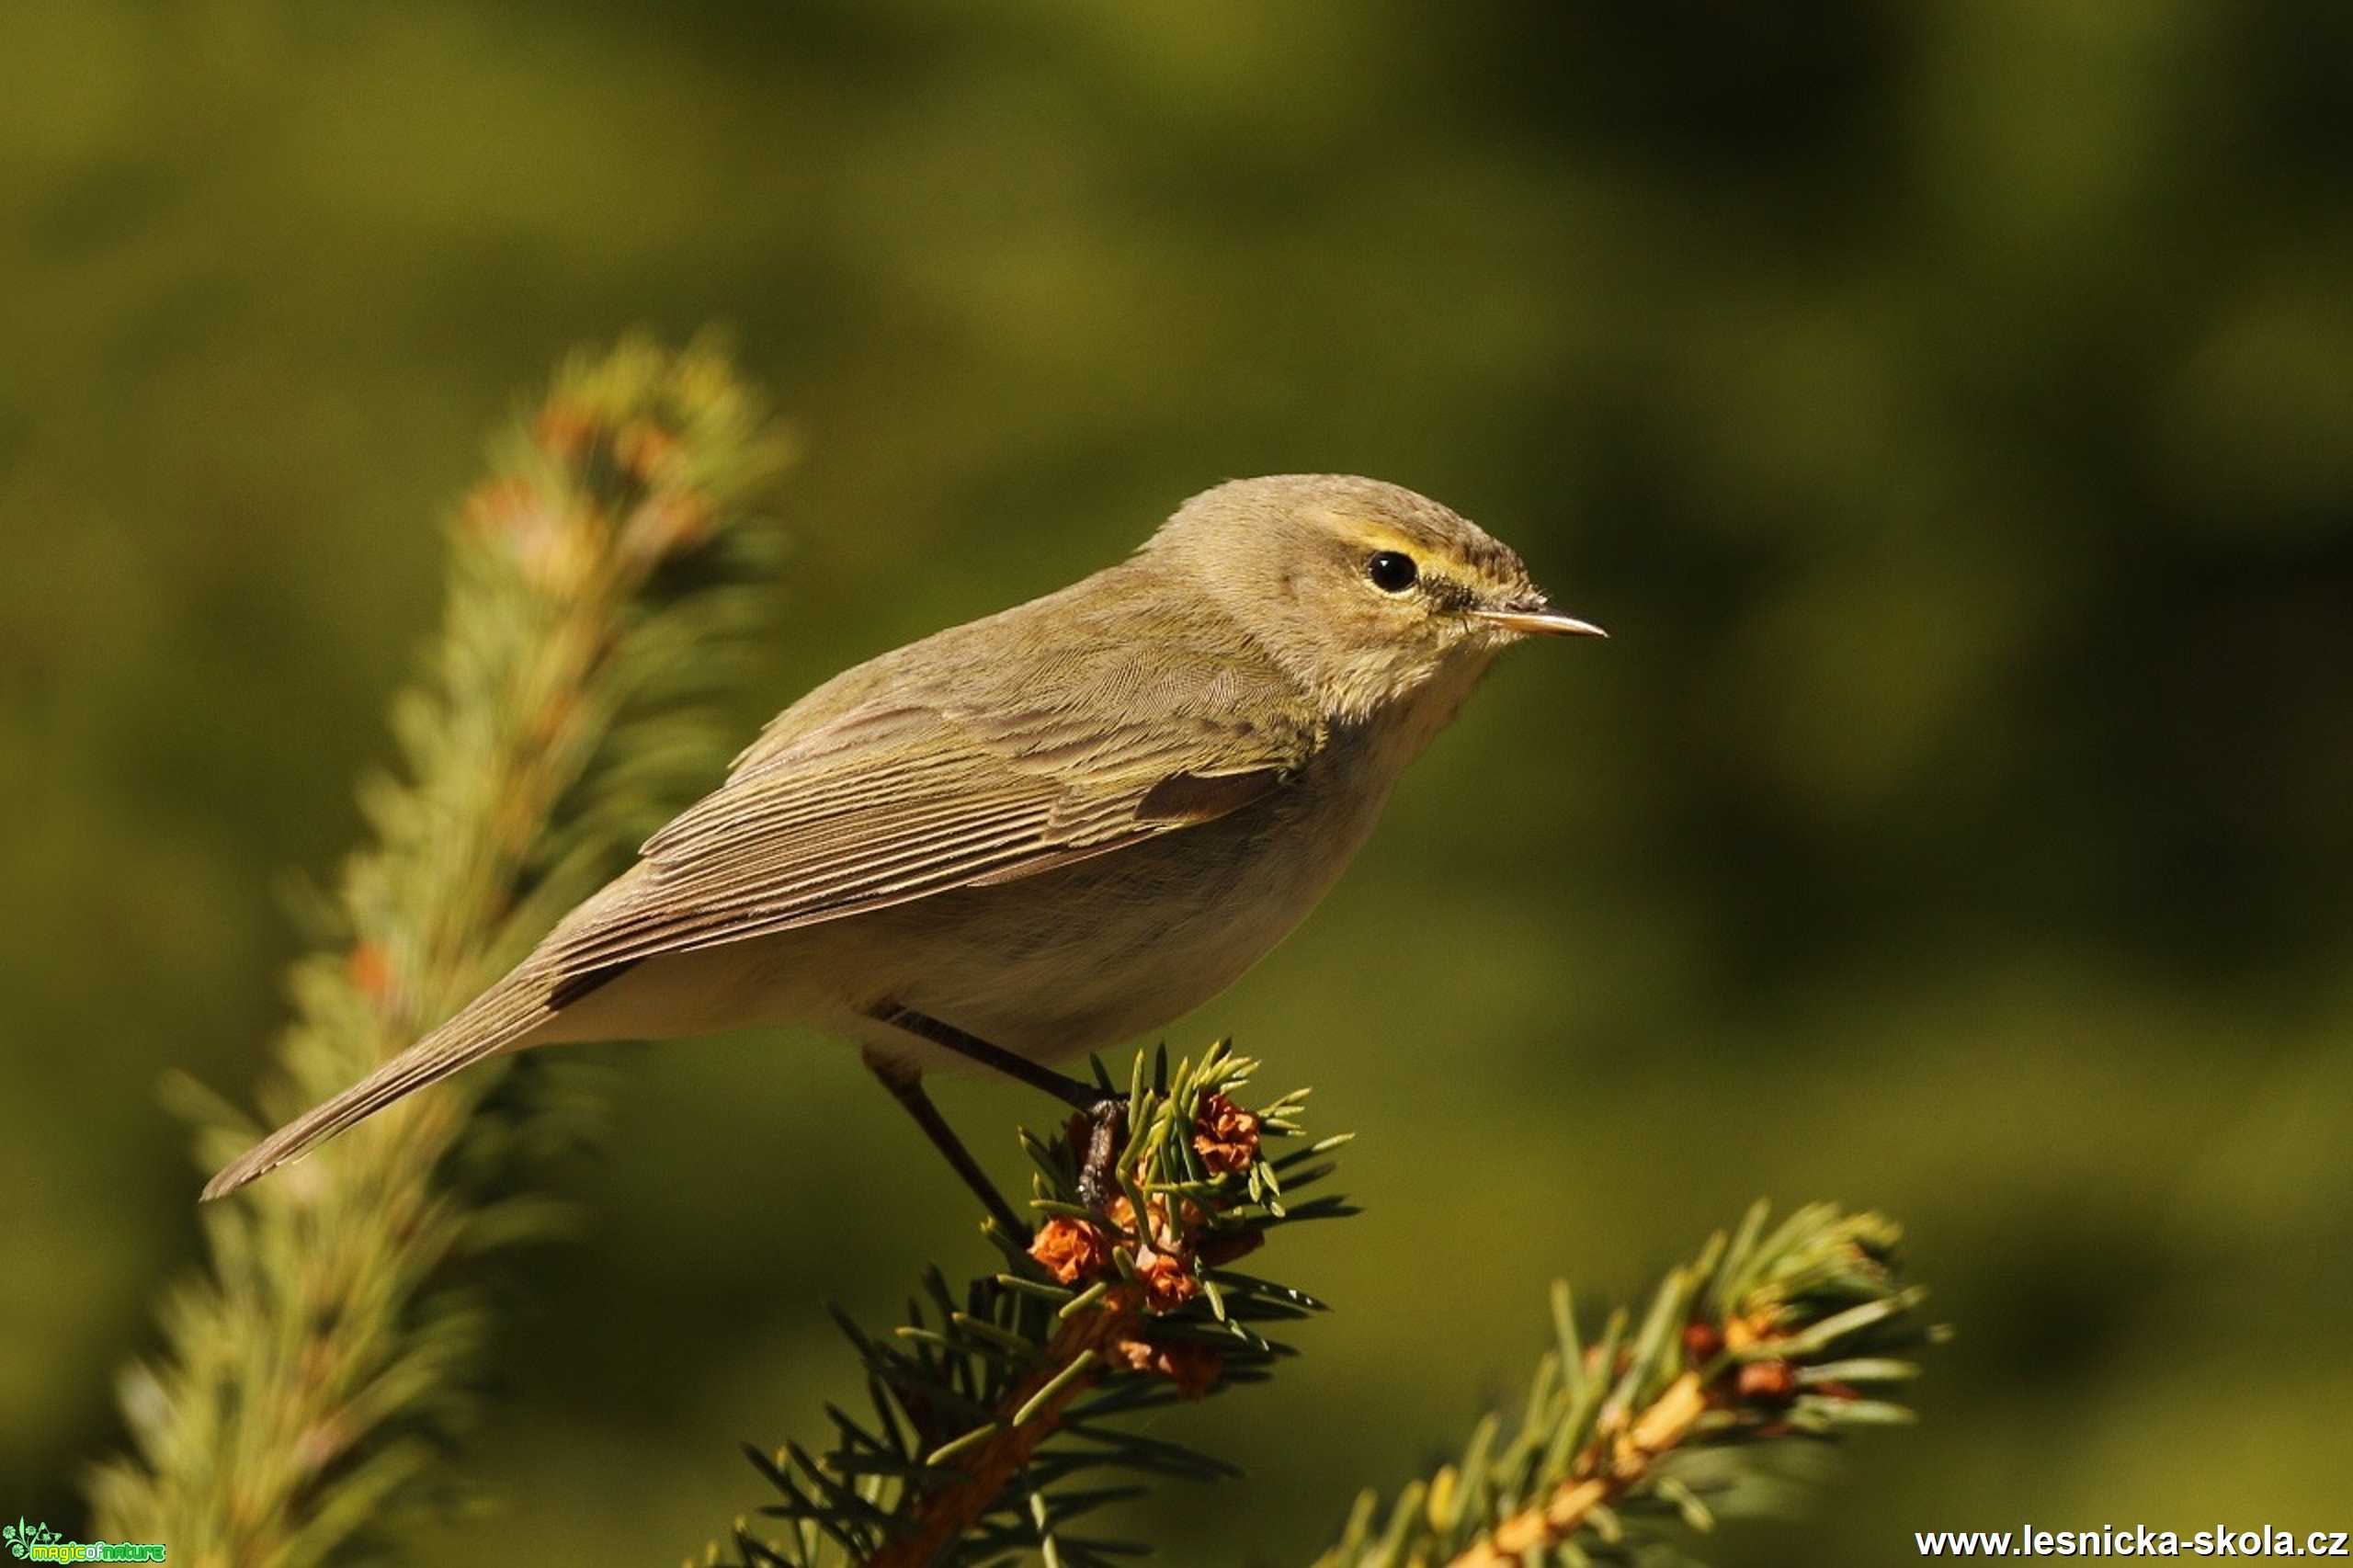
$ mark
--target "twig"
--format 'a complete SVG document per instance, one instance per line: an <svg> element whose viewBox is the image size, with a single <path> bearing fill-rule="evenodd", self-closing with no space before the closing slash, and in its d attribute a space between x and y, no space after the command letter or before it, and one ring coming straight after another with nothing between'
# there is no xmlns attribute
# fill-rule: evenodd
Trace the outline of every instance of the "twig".
<svg viewBox="0 0 2353 1568"><path fill-rule="evenodd" d="M565 369L536 417L504 441L494 474L470 496L452 532L449 605L428 673L394 704L406 775L364 790L373 841L348 864L321 951L295 970L298 1018L280 1049L283 1075L267 1097L277 1119L342 1088L446 1016L613 869L640 835L686 801L723 756L711 697L760 616L741 585L770 569L774 530L753 513L785 457L777 434L714 347L676 354L637 342ZM479 1070L399 1107L204 1215L211 1268L169 1299L165 1356L125 1373L124 1403L138 1456L105 1465L89 1485L100 1535L170 1543L176 1559L290 1568L350 1558L358 1537L382 1534L447 1458L484 1318L443 1286L452 1258L532 1230L529 1199L484 1206L485 1178L517 1153L519 1111L476 1114L499 1074ZM243 1147L256 1131L238 1110L181 1080L175 1092L200 1126L199 1155L209 1166Z"/></svg>
<svg viewBox="0 0 2353 1568"><path fill-rule="evenodd" d="M1036 1170L1031 1205L1043 1221L1022 1247L994 1224L984 1227L1012 1267L974 1279L958 1296L936 1268L924 1275L928 1307L911 1301L908 1320L885 1340L842 1323L870 1377L870 1419L829 1408L839 1439L820 1457L790 1444L773 1453L746 1449L781 1497L764 1512L789 1523L783 1534L756 1537L741 1519L731 1536L737 1562L757 1568L907 1568L999 1562L1027 1548L1060 1568L1098 1568L1132 1545L1084 1538L1072 1526L1134 1487L1071 1484L1103 1469L1142 1478L1231 1474L1222 1460L1120 1427L1115 1416L1266 1378L1288 1350L1260 1332L1323 1310L1311 1295L1228 1267L1281 1225L1354 1212L1336 1198L1295 1199L1331 1170L1335 1138L1273 1158L1263 1144L1297 1136L1301 1095L1286 1096L1250 1112L1236 1102L1256 1065L1217 1045L1196 1062L1136 1061L1113 1176L1120 1194L1098 1209L1080 1199L1094 1119L1082 1117L1048 1140L1022 1134Z"/></svg>
<svg viewBox="0 0 2353 1568"><path fill-rule="evenodd" d="M1586 1563L1590 1547L1616 1547L1632 1532L1677 1519L1694 1531L1712 1528L1713 1515L1676 1461L1703 1449L1730 1459L1747 1448L1911 1419L1904 1407L1862 1393L1863 1387L1912 1378L1917 1368L1884 1353L1939 1337L1915 1316L1922 1293L1896 1285L1890 1268L1897 1228L1877 1214L1845 1215L1827 1204L1799 1209L1768 1232L1760 1202L1731 1234L1717 1233L1691 1264L1669 1272L1637 1325L1624 1310L1613 1313L1596 1344L1584 1342L1566 1285L1554 1287L1554 1347L1541 1358L1516 1433L1495 1415L1480 1423L1460 1460L1403 1489L1382 1520L1373 1494L1362 1494L1339 1541L1318 1560L1318 1568L1501 1568L1534 1561ZM1719 1482L1736 1471L1720 1461Z"/></svg>
<svg viewBox="0 0 2353 1568"><path fill-rule="evenodd" d="M1528 1552L1550 1550L1588 1525L1597 1510L1648 1478L1655 1460L1682 1443L1709 1407L1699 1373L1687 1370L1637 1416L1614 1446L1606 1471L1561 1482L1548 1498L1504 1519L1483 1540L1451 1559L1451 1568L1517 1568Z"/></svg>
<svg viewBox="0 0 2353 1568"><path fill-rule="evenodd" d="M914 1509L911 1528L868 1560L870 1568L926 1568L1000 1502L1015 1477L1059 1427L1063 1412L1103 1376L1108 1366L1099 1352L1133 1334L1143 1312L1143 1295L1139 1286L1122 1285L1108 1290L1096 1308L1075 1315L1050 1340L1039 1369L1016 1382L994 1406L995 1432L976 1449L952 1457L952 1462L966 1472L966 1478L925 1495Z"/></svg>

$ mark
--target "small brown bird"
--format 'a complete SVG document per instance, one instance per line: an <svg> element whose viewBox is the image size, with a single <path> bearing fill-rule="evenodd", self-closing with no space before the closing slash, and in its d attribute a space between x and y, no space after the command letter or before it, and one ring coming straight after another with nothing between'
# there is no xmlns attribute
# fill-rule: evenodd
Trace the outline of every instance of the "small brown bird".
<svg viewBox="0 0 2353 1568"><path fill-rule="evenodd" d="M753 1025L805 1024L848 1040L1017 1233L919 1085L925 1065L959 1057L1006 1071L1094 1109L1100 1096L1041 1064L1152 1031L1222 991L1319 903L1370 832L1401 770L1451 718L1497 651L1529 634L1602 634L1550 607L1513 551L1436 501L1369 478L1292 474L1232 482L1192 498L1129 559L1055 593L893 651L839 675L787 709L737 760L724 783L648 840L637 865L574 910L517 968L406 1052L267 1138L214 1176L203 1197L225 1195L396 1100L494 1053L567 1041L687 1036Z"/></svg>

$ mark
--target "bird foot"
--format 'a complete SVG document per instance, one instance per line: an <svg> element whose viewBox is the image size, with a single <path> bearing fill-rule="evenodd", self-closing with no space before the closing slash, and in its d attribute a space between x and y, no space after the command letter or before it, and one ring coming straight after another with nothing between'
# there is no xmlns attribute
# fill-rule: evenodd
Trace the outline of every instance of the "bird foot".
<svg viewBox="0 0 2353 1568"><path fill-rule="evenodd" d="M1127 1101L1124 1096L1108 1096L1081 1110L1072 1122L1073 1146L1083 1148L1078 1180L1080 1197L1089 1207L1102 1211L1120 1190L1116 1175L1117 1161L1125 1142Z"/></svg>

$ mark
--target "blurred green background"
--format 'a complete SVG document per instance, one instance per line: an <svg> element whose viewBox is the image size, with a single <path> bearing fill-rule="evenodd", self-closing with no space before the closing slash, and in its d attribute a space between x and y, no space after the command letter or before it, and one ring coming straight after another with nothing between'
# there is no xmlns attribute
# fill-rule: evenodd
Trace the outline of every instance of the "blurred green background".
<svg viewBox="0 0 2353 1568"><path fill-rule="evenodd" d="M1720 1563L1909 1562L1915 1527L2345 1526L2353 1312L2353 7L2188 0L1618 6L1189 4L416 5L16 0L0 74L0 788L4 793L0 1182L0 1511L78 1525L77 1467L120 1440L109 1381L195 1253L194 1174L153 1085L174 1065L243 1096L264 1064L296 935L278 899L289 869L325 877L358 830L351 781L389 756L381 710L437 617L444 510L475 473L481 440L573 344L722 321L808 442L783 497L796 542L771 670L744 728L847 662L1059 584L1122 552L1178 499L1227 474L1358 470L1424 488L1492 527L1613 642L1517 654L1407 782L1358 869L1282 953L1169 1038L1233 1033L1359 1138L1347 1182L1370 1212L1295 1241L1279 1272L1339 1303L1281 1384L1165 1419L1247 1463L1245 1483L1162 1494L1144 1518L1181 1563L1300 1562L1363 1483L1395 1484L1524 1375L1553 1276L1628 1291L1758 1194L1886 1206L1961 1335L1921 1390L1925 1426L1853 1449L1844 1486L1802 1523L1740 1527L1708 1550ZM430 1562L674 1562L763 1495L733 1444L810 1435L847 1373L821 1302L887 1314L921 1257L970 1258L964 1205L846 1050L745 1036L662 1051L600 1046L613 1101L608 1153L564 1175L585 1236L531 1255L467 1467L494 1506L432 1540ZM1021 1096L963 1083L945 1098L1008 1173Z"/></svg>

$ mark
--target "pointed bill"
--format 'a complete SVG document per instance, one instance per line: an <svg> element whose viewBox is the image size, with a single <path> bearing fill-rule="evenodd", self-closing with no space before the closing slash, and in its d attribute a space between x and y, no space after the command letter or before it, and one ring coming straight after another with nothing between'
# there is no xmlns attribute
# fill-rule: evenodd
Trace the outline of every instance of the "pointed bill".
<svg viewBox="0 0 2353 1568"><path fill-rule="evenodd" d="M1540 606L1527 608L1478 609L1472 612L1475 618L1504 630L1525 635L1568 635L1607 638L1608 633L1597 625Z"/></svg>

